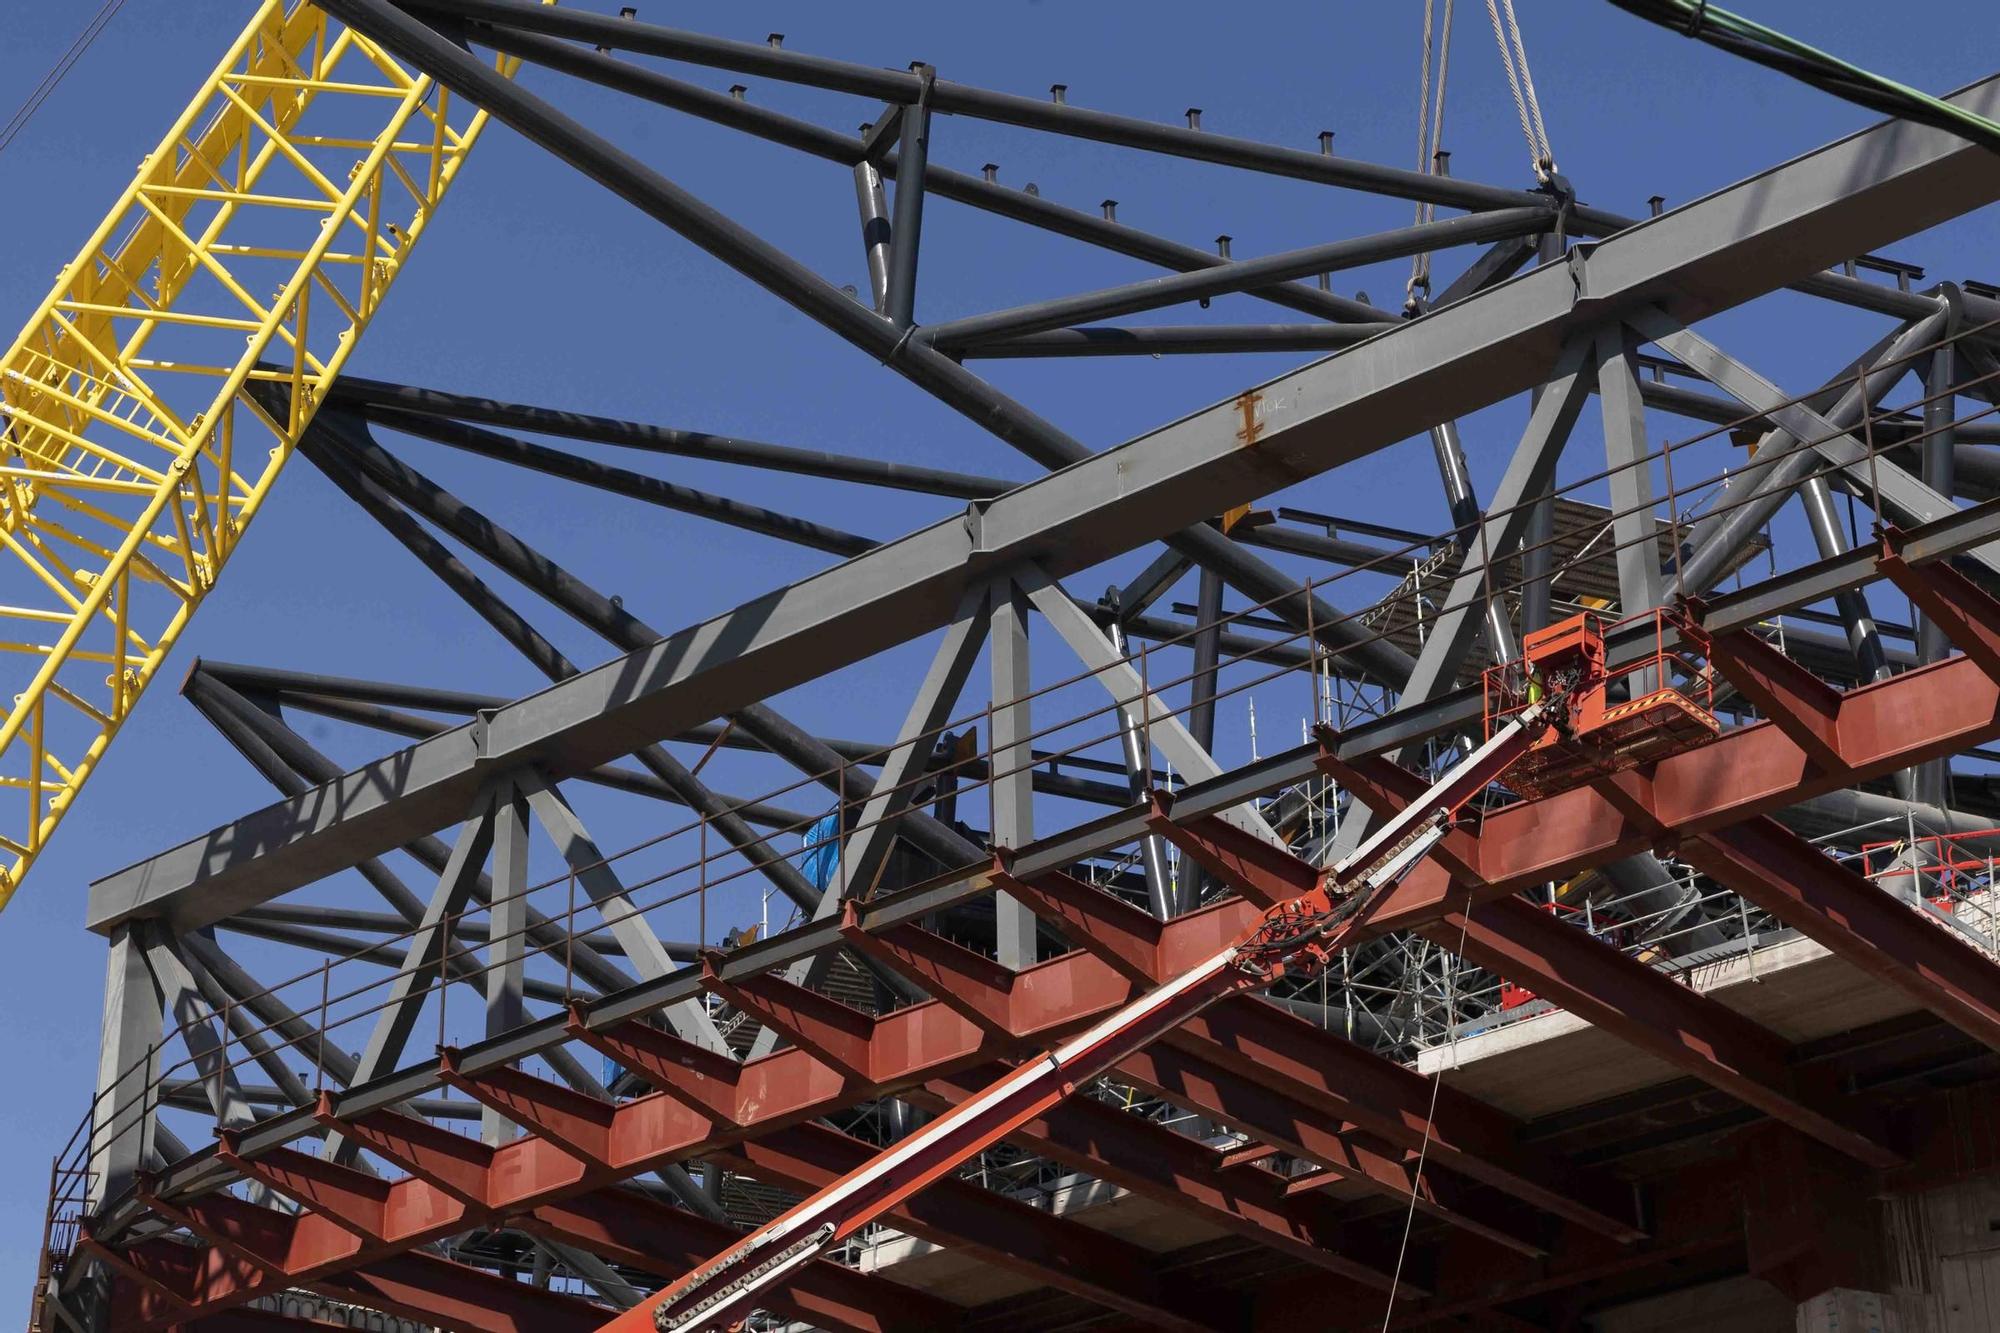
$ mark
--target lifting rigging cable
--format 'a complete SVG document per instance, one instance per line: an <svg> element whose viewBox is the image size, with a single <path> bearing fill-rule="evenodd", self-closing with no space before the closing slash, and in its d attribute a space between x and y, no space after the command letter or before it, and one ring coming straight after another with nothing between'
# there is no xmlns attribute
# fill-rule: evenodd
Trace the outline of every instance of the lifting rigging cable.
<svg viewBox="0 0 2000 1333"><path fill-rule="evenodd" d="M1434 0L1424 0L1417 142L1419 173L1434 174L1438 168L1442 142L1455 0L1445 0L1441 27L1437 42L1435 101L1433 105L1432 86ZM1421 250L1412 257L1412 273L1406 288L1406 306L1416 307L1420 290L1428 296L1430 288L1430 254ZM1435 203L1421 200L1416 205L1415 223L1420 226L1434 220Z"/></svg>
<svg viewBox="0 0 2000 1333"><path fill-rule="evenodd" d="M1556 180L1556 166L1531 72L1513 0L1485 0L1499 52L1527 145L1533 172L1540 185L1549 186ZM1449 68L1449 57L1454 18L1454 0L1444 0L1441 22L1437 21L1435 0L1424 0L1420 67L1417 170L1425 175L1440 173ZM1428 251L1412 256L1412 271L1406 287L1406 309L1418 312L1431 287L1431 260ZM1414 221L1420 226L1435 219L1435 203L1418 201Z"/></svg>
<svg viewBox="0 0 2000 1333"><path fill-rule="evenodd" d="M1503 65L1528 144L1532 167L1538 181L1546 185L1556 176L1556 165L1529 67L1525 46L1512 0L1487 0L1487 6Z"/></svg>
<svg viewBox="0 0 2000 1333"><path fill-rule="evenodd" d="M97 39L125 4L127 0L105 0L102 5L86 24L82 32L72 42L4 124L0 124L0 154L4 152Z"/></svg>

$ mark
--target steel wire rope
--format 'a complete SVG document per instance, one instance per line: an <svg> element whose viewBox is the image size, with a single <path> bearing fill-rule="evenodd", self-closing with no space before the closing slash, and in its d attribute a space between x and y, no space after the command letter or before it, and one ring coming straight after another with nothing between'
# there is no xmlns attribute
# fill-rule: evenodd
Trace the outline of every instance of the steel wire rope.
<svg viewBox="0 0 2000 1333"><path fill-rule="evenodd" d="M1554 178L1556 167L1531 72L1518 18L1512 0L1487 0L1487 7L1509 83L1530 151L1533 168L1538 180L1547 185Z"/></svg>
<svg viewBox="0 0 2000 1333"><path fill-rule="evenodd" d="M1449 52L1453 29L1455 0L1445 0L1442 23L1434 44L1434 0L1424 0L1417 141L1418 158L1417 169L1422 174L1437 174L1438 155L1441 149L1449 66ZM1430 254L1422 250L1412 257L1412 271L1406 287L1406 308L1415 308L1419 288L1428 294L1430 287ZM1415 210L1415 222L1420 226L1435 218L1435 203L1419 200ZM1437 53L1435 101L1433 106L1432 73L1434 46Z"/></svg>
<svg viewBox="0 0 2000 1333"><path fill-rule="evenodd" d="M0 154L4 151L25 127L67 74L78 62L125 4L127 0L105 0L87 25L0 129Z"/></svg>

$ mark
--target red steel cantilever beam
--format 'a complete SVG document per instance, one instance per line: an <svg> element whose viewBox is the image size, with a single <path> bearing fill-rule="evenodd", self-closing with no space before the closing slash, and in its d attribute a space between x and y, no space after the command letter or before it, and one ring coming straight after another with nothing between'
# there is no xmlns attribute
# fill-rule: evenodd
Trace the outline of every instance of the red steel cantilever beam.
<svg viewBox="0 0 2000 1333"><path fill-rule="evenodd" d="M1556 720L1564 704L1554 698L1531 707L1460 763L1303 894L1274 905L1235 942L1115 1012L1065 1044L1011 1071L946 1114L808 1198L714 1260L605 1325L604 1333L688 1333L717 1326L755 1307L758 1298L829 1248L1069 1096L1084 1083L1225 997L1269 986L1283 975L1314 975L1340 952L1348 929L1444 836L1456 812L1514 765Z"/></svg>

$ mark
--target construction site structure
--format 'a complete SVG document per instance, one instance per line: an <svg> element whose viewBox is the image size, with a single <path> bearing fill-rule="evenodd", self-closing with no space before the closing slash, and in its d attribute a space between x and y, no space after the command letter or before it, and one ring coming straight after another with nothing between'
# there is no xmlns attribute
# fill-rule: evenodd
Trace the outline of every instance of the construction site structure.
<svg viewBox="0 0 2000 1333"><path fill-rule="evenodd" d="M2000 782L2000 287L1938 280L1890 249L2000 205L1994 76L1676 207L1615 212L1556 169L1513 5L1490 7L1530 152L1520 187L1450 173L1430 99L1417 170L1221 133L1194 108L1172 124L890 68L533 0L322 0L263 5L0 367L7 544L37 597L8 594L26 681L0 734L0 784L26 798L0 895L14 891L82 787L294 452L548 684L521 698L489 692L478 661L428 683L202 658L180 694L274 790L274 802L94 880L84 910L107 955L99 1071L53 1161L33 1329L793 1330L1764 1329L1873 1318L1925 1333L2000 1326L1990 1202L2000 1183ZM1023 480L512 400L496 383L386 383L341 371L489 118L720 261L1032 463ZM970 120L1393 203L1408 223L1248 258L945 161ZM579 82L830 165L854 283L817 273L556 102ZM1035 359L1086 380L1103 359L1294 353L1290 368L1110 448L1094 448L978 373L986 359ZM968 207L1165 273L954 319L919 320L918 277L951 273L925 212ZM702 620L664 579L626 599L586 579L597 510L636 503L679 531L816 561L805 577ZM1870 331L1811 382L1781 387L1723 344L1714 316L1783 323L1834 310ZM555 487L573 507L548 550L427 474L434 448ZM1384 455L1438 475L1435 521L1355 515L1354 465ZM825 498L806 514L682 484L677 460L813 479ZM894 734L836 734L899 672L912 677ZM907 535L850 531L884 490L929 507ZM788 112L852 97L861 132ZM603 648L592 657L536 623L551 609ZM1717 9L1702 40L1749 40ZM1856 71L1834 91L1887 97Z"/></svg>

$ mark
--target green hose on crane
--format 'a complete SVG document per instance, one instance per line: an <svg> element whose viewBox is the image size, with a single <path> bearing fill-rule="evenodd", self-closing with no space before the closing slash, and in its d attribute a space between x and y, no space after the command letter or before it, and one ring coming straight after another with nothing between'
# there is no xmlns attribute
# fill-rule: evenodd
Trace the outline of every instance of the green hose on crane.
<svg viewBox="0 0 2000 1333"><path fill-rule="evenodd" d="M1701 0L1609 0L1614 5L1644 19L1784 73L1834 95L1887 114L1942 129L2000 154L2000 123L1942 99L1865 70L1765 26Z"/></svg>

